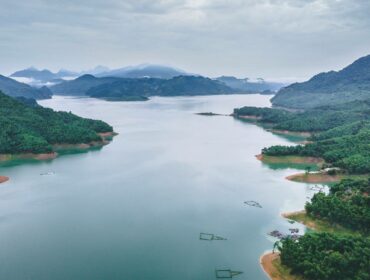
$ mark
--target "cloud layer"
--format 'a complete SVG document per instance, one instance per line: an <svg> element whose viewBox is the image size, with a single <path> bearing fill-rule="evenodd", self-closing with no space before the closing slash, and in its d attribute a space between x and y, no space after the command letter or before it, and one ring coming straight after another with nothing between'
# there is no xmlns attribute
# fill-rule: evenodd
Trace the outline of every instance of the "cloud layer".
<svg viewBox="0 0 370 280"><path fill-rule="evenodd" d="M60 67L74 69L89 68L97 63L115 67L146 62L161 63L177 66L186 70L212 76L227 74L255 77L259 76L284 79L290 77L304 78L320 71L341 68L359 56L370 53L370 1L366 0L157 0L89 0L71 1L44 0L10 1L0 0L0 49L1 57L0 72L7 72L31 65L55 69Z"/></svg>

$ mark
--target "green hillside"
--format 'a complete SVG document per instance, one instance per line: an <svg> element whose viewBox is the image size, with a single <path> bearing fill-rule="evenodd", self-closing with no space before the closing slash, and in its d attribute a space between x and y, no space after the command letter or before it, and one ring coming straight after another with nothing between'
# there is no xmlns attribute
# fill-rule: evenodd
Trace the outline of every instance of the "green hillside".
<svg viewBox="0 0 370 280"><path fill-rule="evenodd" d="M14 97L23 97L37 99L46 99L51 98L52 94L52 93L47 87L43 87L39 89L38 88L34 88L26 84L22 83L19 82L10 78L0 75L0 91L6 94L7 95Z"/></svg>
<svg viewBox="0 0 370 280"><path fill-rule="evenodd" d="M10 97L0 92L0 154L35 153L46 153L52 151L52 145L61 143L66 144L88 143L94 141L100 141L102 140L98 133L108 132L112 132L112 127L103 122L79 117L71 113L63 112L56 112L51 109L44 108L31 101L25 99L17 100Z"/></svg>
<svg viewBox="0 0 370 280"><path fill-rule="evenodd" d="M271 99L273 105L278 106L303 109L316 107L321 105L338 104L358 100L370 99L370 54L357 60L345 68L339 71L332 71L325 73L321 73L311 78L309 81L301 83L296 83L282 89Z"/></svg>

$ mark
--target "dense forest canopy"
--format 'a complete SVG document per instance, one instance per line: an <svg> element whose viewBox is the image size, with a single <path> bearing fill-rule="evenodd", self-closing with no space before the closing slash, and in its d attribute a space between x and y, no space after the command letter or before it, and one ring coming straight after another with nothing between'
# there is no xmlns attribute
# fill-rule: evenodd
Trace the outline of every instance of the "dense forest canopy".
<svg viewBox="0 0 370 280"><path fill-rule="evenodd" d="M281 263L292 269L292 273L303 276L304 279L309 280L365 280L370 279L370 237L346 235L340 235L325 233L307 233L296 241L288 238L283 240L280 248L281 254Z"/></svg>
<svg viewBox="0 0 370 280"><path fill-rule="evenodd" d="M52 152L52 144L63 143L72 144L83 143L87 143L102 140L98 133L109 132L113 130L111 126L101 121L82 118L71 113L63 112L56 112L51 109L45 108L38 106L36 102L25 99L16 100L0 92L0 154L33 153L41 153Z"/></svg>
<svg viewBox="0 0 370 280"><path fill-rule="evenodd" d="M345 179L331 187L330 188L330 193L325 195L322 191L314 195L310 202L307 203L305 207L307 214L317 218L325 219L331 223L335 223L348 228L366 233L370 233L370 199L369 195L370 191L370 179Z"/></svg>

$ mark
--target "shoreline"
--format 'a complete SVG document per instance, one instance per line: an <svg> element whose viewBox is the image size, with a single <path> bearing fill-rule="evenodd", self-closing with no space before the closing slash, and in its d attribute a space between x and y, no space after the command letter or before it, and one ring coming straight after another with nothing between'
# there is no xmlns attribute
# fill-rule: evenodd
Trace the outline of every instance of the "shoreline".
<svg viewBox="0 0 370 280"><path fill-rule="evenodd" d="M102 147L110 143L114 136L119 134L115 132L106 132L97 134L102 138L100 141L94 141L89 143L67 144L62 143L58 144L52 144L53 151L49 153L42 153L38 154L32 153L8 154L0 154L0 162L6 162L16 160L35 160L39 161L50 160L56 159L59 155L58 152L62 152L68 150L87 150L98 147Z"/></svg>
<svg viewBox="0 0 370 280"><path fill-rule="evenodd" d="M291 212L281 213L281 216L287 219L292 220L298 223L302 224L309 229L312 230L319 232L326 232L333 233L348 234L355 235L360 234L359 232L346 228L337 224L331 223L323 219L318 218L307 215L305 210L300 210L302 211L295 211Z"/></svg>
<svg viewBox="0 0 370 280"><path fill-rule="evenodd" d="M272 156L261 154L259 154L255 156L255 157L262 162L266 163L267 164L284 164L282 163L289 164L311 164L322 165L325 161L321 158L313 157L293 156Z"/></svg>
<svg viewBox="0 0 370 280"><path fill-rule="evenodd" d="M282 130L274 129L267 129L267 131L278 134L291 135L296 136L300 136L306 138L310 137L314 133L302 131L301 132L297 131Z"/></svg>
<svg viewBox="0 0 370 280"><path fill-rule="evenodd" d="M275 253L271 252L266 252L262 255L260 257L259 261L263 271L271 280L298 280L303 279L297 277L290 274L288 269L282 266L280 262L280 254L275 252Z"/></svg>
<svg viewBox="0 0 370 280"><path fill-rule="evenodd" d="M257 121L262 120L262 117L257 116L253 115L240 115L238 116L237 117L237 118L242 119Z"/></svg>
<svg viewBox="0 0 370 280"><path fill-rule="evenodd" d="M7 182L10 178L6 176L0 176L0 184L3 183Z"/></svg>
<svg viewBox="0 0 370 280"><path fill-rule="evenodd" d="M279 257L278 253L267 252L260 256L259 262L264 272L270 279L274 280L280 278L274 278L274 273L275 267L274 267L272 262Z"/></svg>
<svg viewBox="0 0 370 280"><path fill-rule="evenodd" d="M301 224L312 230L318 230L318 226L312 221L308 221L303 218L304 217L308 217L305 210L301 210L299 211L287 212L281 213L281 216L286 219L292 220Z"/></svg>
<svg viewBox="0 0 370 280"><path fill-rule="evenodd" d="M298 173L290 175L284 178L290 181L304 183L321 184L330 183L334 183L338 182L344 178L344 176L342 175L330 175L325 173L319 172L315 173Z"/></svg>

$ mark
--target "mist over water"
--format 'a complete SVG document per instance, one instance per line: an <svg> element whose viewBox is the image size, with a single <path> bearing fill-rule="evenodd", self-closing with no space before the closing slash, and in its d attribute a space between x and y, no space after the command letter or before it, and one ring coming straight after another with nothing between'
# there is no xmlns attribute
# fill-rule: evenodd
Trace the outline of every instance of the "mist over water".
<svg viewBox="0 0 370 280"><path fill-rule="evenodd" d="M178 97L171 98L155 97L146 102L108 102L95 99L59 97L39 102L44 106L59 110L70 111L84 117L101 119L111 124L119 135L108 145L97 151L62 156L53 161L5 167L0 167L0 174L12 178L9 182L0 185L0 279L19 280L31 279L40 280L124 279L131 280L208 280L215 279L215 269L229 269L245 272L234 279L267 279L259 264L259 257L265 250L271 250L274 241L266 234L275 229L287 232L291 225L280 216L281 212L303 209L309 191L307 185L288 181L283 178L297 171L292 169L271 169L254 158L263 147L276 144L291 144L287 139L273 134L255 125L246 123L227 116L206 117L193 114L199 112L232 113L233 108L244 106L270 106L269 96L257 95L226 95L224 96ZM225 241L199 241L200 232L212 233L229 239ZM244 206L246 200L257 200L264 208ZM39 176L45 172L56 172L49 176Z"/></svg>

